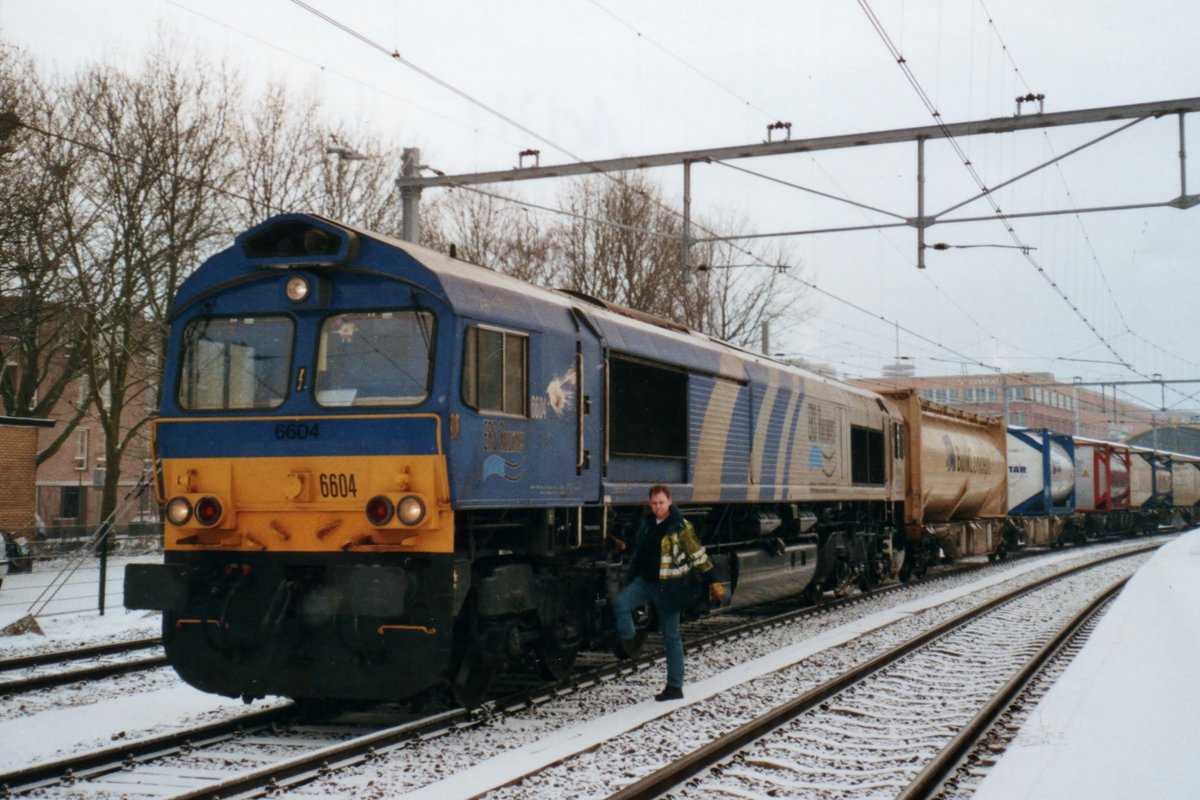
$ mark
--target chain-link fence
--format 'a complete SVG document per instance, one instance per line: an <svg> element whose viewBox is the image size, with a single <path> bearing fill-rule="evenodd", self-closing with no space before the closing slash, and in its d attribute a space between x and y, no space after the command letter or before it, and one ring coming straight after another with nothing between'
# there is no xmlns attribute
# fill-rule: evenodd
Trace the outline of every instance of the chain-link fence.
<svg viewBox="0 0 1200 800"><path fill-rule="evenodd" d="M141 561L154 561L161 558L161 530L158 525L137 523L123 526L103 525L99 528L57 529L51 534L38 529L2 531L8 564L8 573L0 578L0 621L13 620L27 616L37 617L80 612L123 608L123 574L125 564Z"/></svg>

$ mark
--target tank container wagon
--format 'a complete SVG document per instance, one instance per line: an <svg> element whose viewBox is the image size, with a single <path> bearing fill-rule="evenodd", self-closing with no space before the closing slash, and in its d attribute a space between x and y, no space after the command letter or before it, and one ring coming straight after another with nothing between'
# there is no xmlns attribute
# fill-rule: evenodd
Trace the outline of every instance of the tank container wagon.
<svg viewBox="0 0 1200 800"><path fill-rule="evenodd" d="M923 400L913 389L884 392L884 396L899 407L907 436L905 444L906 491L903 522L906 546L903 575L918 574L938 560L983 555L996 559L1016 544L1014 533L1007 527L1007 495L1006 428L999 419Z"/></svg>
<svg viewBox="0 0 1200 800"><path fill-rule="evenodd" d="M1175 512L1173 523L1176 527L1197 524L1200 520L1200 456L1178 453L1170 453L1172 480L1172 502Z"/></svg>
<svg viewBox="0 0 1200 800"><path fill-rule="evenodd" d="M1073 438L1075 448L1075 510L1082 520L1084 536L1089 539L1105 536L1132 533L1135 527L1131 498L1132 453L1129 445L1077 436Z"/></svg>
<svg viewBox="0 0 1200 800"><path fill-rule="evenodd" d="M1186 513L1186 521L1192 524L1200 522L1200 457L1182 454L1172 457L1172 474L1173 500L1176 508Z"/></svg>
<svg viewBox="0 0 1200 800"><path fill-rule="evenodd" d="M905 466L913 460L898 407L880 396L724 344L683 328L583 296L545 290L431 250L310 215L279 215L244 233L185 280L172 307L162 407L152 430L164 513L164 562L127 568L126 605L162 611L166 655L184 680L208 692L245 697L403 699L448 688L461 703L477 702L500 673L536 669L550 678L563 676L580 650L612 646L611 600L623 569L612 540L629 540L652 484L665 483L714 559L736 605L803 591L829 591L892 577L903 519ZM973 488L984 464L969 423L947 420L959 475L969 478L967 497L951 502L957 483L922 506L928 525L939 525L954 505L977 515L995 505Z"/></svg>
<svg viewBox="0 0 1200 800"><path fill-rule="evenodd" d="M1007 430L1007 515L1019 545L1057 546L1076 539L1074 507L1076 484L1074 443L1070 436L1045 429L1032 429L1010 426Z"/></svg>
<svg viewBox="0 0 1200 800"><path fill-rule="evenodd" d="M1136 533L1153 533L1161 525L1170 525L1173 518L1172 461L1169 453L1151 448L1130 447L1130 497L1131 507L1134 512L1134 528Z"/></svg>

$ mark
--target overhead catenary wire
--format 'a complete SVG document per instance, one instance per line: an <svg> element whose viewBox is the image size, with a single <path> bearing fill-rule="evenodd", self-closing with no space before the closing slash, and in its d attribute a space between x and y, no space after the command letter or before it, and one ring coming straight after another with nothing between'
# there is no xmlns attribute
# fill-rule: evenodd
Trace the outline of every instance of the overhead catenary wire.
<svg viewBox="0 0 1200 800"><path fill-rule="evenodd" d="M882 209L841 196L804 186L769 175L720 160L710 162L765 180L856 207L861 211L871 211L902 220L907 220L906 216ZM1000 339L989 331L971 314L952 298L926 273L922 273L923 277L967 319L978 328L988 334L989 338L1000 342ZM649 41L671 57L711 82L749 105L749 102L728 87L712 78L698 68L647 38ZM589 0L641 38L645 35L630 23L609 11L594 0ZM762 109L757 109L768 118L778 119L779 115L772 114ZM816 160L809 158L837 185L833 179ZM1029 351L1006 342L1012 348L1025 352ZM895 248L895 243L884 237Z"/></svg>
<svg viewBox="0 0 1200 800"><path fill-rule="evenodd" d="M1124 331L1140 341L1161 353L1193 367L1200 368L1200 364L1160 347L1141 336L1132 329L1117 298L1086 225L1081 215L1076 214L1074 218L1079 228L1107 295L1115 310ZM991 12L983 0L978 0L978 5L983 10L987 20L987 24L1000 45L1003 56L1012 67L1014 73L1020 81L1029 95L1034 94L1031 87L1002 34ZM1059 156L1047 130L1042 129L1041 133L1049 150L1055 157L1053 162L1070 204L1074 208L1078 207L1060 164L1061 160L1075 151ZM1116 130L1119 131L1136 123L1130 123Z"/></svg>
<svg viewBox="0 0 1200 800"><path fill-rule="evenodd" d="M459 97L504 121L537 140L563 153L577 162L586 163L583 159L562 146L420 66L403 57L398 50L388 48L301 0L291 0L294 4L406 67L413 70ZM1066 296L1062 289L1048 276L1042 268L1030 259L1050 284L1072 307L1097 338L1111 346L1099 331ZM906 73L941 127L946 128L937 110L911 72L906 69ZM982 189L986 188L955 139L947 137ZM819 292L866 313L860 306L833 295L825 290L817 288ZM1010 235L1019 245L1023 245L1012 226L1006 222L1006 227ZM882 26L877 23L877 29L886 42L895 50ZM733 245L735 249L753 258L758 257L741 246ZM865 0L859 0L869 17L873 16ZM999 215L1001 211L989 194L988 200ZM603 173L611 180L620 181L620 178ZM991 369L977 358L971 360ZM749 239L754 237L749 235L737 238ZM898 62L903 66L903 58L899 57ZM1121 358L1113 349L1114 356ZM669 211L678 214L673 208Z"/></svg>
<svg viewBox="0 0 1200 800"><path fill-rule="evenodd" d="M584 158L472 95L406 58L397 50L386 47L360 32L301 0L290 0L294 4L380 53L440 86L455 95L548 146L562 153L577 163L586 163ZM598 170L596 172L606 179L627 187L628 183L621 177ZM680 212L670 206L654 201L659 207L676 216L683 216ZM692 222L698 229L708 233L714 233L701 224ZM753 253L746 253L757 258Z"/></svg>
<svg viewBox="0 0 1200 800"><path fill-rule="evenodd" d="M639 40L645 41L669 57L736 99L747 107L752 109L770 120L777 120L781 118L771 114L724 83L670 50L626 20L595 0L588 0L591 4L623 26L635 33Z"/></svg>
<svg viewBox="0 0 1200 800"><path fill-rule="evenodd" d="M1024 258L1110 353L1135 374L1144 377L1149 377L1136 369L1120 354L1109 340L1067 294L1065 290L1031 255L1007 216L1003 212L992 193L955 137L949 132L936 106L925 91L903 54L891 39L885 27L876 15L867 0L858 0L859 5L909 83L938 126L945 132L945 138L981 191L980 197L986 199L1014 243L1022 248Z"/></svg>
<svg viewBox="0 0 1200 800"><path fill-rule="evenodd" d="M242 36L252 41L316 68L323 73L332 75L378 94L401 102L460 127L478 133L478 127L471 123L448 116L433 108L422 104L334 69L304 55L271 42L257 35L185 5L177 0L165 0L168 4ZM515 147L520 147L520 143L509 141Z"/></svg>

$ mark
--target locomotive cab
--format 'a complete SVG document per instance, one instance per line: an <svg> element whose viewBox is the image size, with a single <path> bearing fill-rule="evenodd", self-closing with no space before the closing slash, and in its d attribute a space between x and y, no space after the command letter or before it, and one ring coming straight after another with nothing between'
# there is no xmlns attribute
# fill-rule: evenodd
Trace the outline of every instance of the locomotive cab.
<svg viewBox="0 0 1200 800"><path fill-rule="evenodd" d="M200 688L231 696L406 697L437 682L449 650L455 595L454 527L442 434L449 370L438 362L449 313L415 263L380 282L379 260L355 232L313 217L282 217L247 232L185 283L174 306L163 406L152 433L161 468L157 490L165 507L164 564L132 566L126 573L126 605L163 610L166 653L181 676Z"/></svg>

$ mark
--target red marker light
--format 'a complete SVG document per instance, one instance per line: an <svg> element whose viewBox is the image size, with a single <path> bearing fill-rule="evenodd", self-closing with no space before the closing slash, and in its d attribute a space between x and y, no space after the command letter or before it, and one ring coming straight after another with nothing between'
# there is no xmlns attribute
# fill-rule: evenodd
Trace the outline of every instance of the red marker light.
<svg viewBox="0 0 1200 800"><path fill-rule="evenodd" d="M381 495L373 497L367 502L365 512L369 522L376 526L380 526L385 524L391 520L394 512L394 508L391 501L388 497Z"/></svg>
<svg viewBox="0 0 1200 800"><path fill-rule="evenodd" d="M207 495L196 502L195 511L196 520L201 524L207 526L213 525L220 519L222 511L221 505L217 499Z"/></svg>

